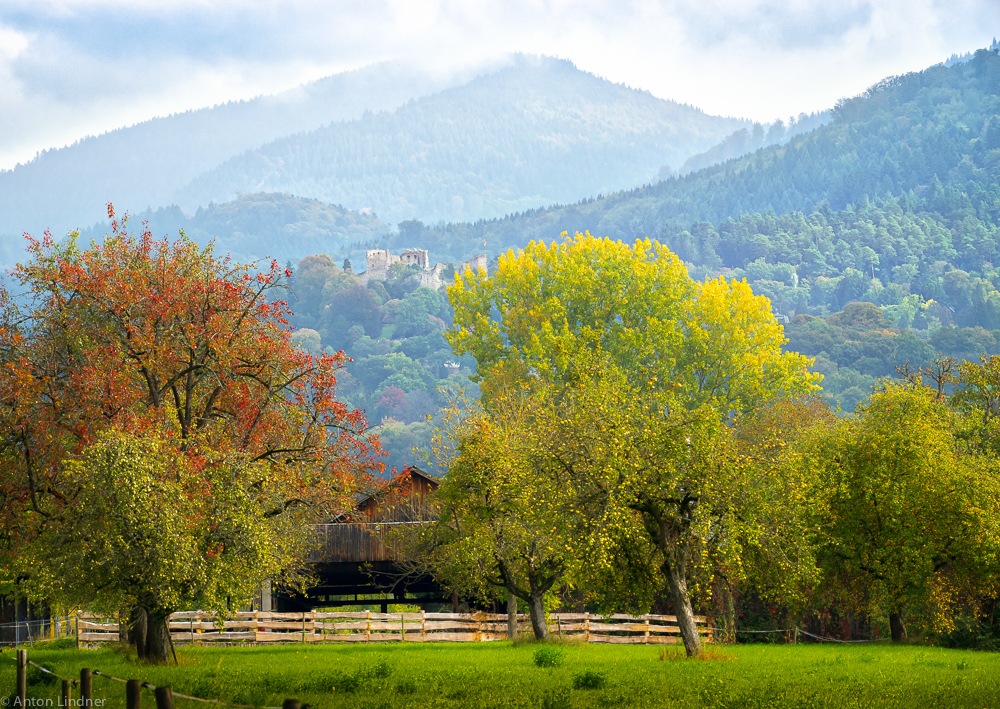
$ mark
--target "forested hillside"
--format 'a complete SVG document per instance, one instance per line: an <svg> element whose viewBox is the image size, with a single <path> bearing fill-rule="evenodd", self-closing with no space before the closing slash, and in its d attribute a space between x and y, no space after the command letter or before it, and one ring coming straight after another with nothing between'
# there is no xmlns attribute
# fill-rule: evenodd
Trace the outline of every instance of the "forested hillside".
<svg viewBox="0 0 1000 709"><path fill-rule="evenodd" d="M154 231L172 231L180 225L201 240L217 233L220 247L241 254L298 258L305 253L327 253L321 268L308 259L297 266L296 328L305 347L343 349L355 358L343 390L376 421L387 416L386 438L396 460L403 460L410 443L420 443L431 430L421 417L435 412L445 393L466 380L468 364L452 360L441 334L451 318L443 293L420 288L412 274L396 272L389 281L360 282L342 267L346 256L362 271L363 248L377 244L398 253L408 247L428 248L432 261L460 262L485 250L492 256L532 240L552 241L562 232L585 231L627 241L646 236L658 239L682 257L695 277L746 278L756 292L767 295L786 326L789 348L815 357L828 396L847 411L866 397L872 383L903 365L919 366L938 355L972 358L1000 351L1000 183L1000 55L983 49L968 61L885 80L858 97L839 101L828 124L742 157L646 187L561 206L530 210L507 218L433 226L407 219L394 233L376 217L285 195L245 195L235 202L213 205L188 218L176 209L148 213ZM384 120L387 130L410 111L433 115L448 105L448 93L412 103L396 114L369 117L354 125ZM745 137L739 134L714 150L719 155L756 139L751 127ZM546 63L547 71L564 72L590 86L595 80L561 63ZM505 74L483 78L492 93L500 94ZM553 137L558 123L578 120L551 115ZM640 100L643 95L613 86L615 92ZM572 185L575 171L566 169L561 176Z"/></svg>
<svg viewBox="0 0 1000 709"><path fill-rule="evenodd" d="M303 258L295 267L290 302L293 312L294 339L311 352L343 350L354 360L338 378L338 396L350 406L365 409L369 421L377 425L380 438L388 453L387 464L400 469L415 462L412 448L427 448L435 425L428 420L467 386L476 364L472 357L455 357L442 334L454 322L445 291L419 286L418 267L394 263L384 279L360 282L349 260L336 265L328 255L316 255Z"/></svg>
<svg viewBox="0 0 1000 709"><path fill-rule="evenodd" d="M998 184L996 166L1000 144L1000 96L1000 58L995 51L980 50L971 61L884 80L856 98L841 100L833 111L833 121L784 145L767 147L745 157L637 189L557 207L532 210L504 219L455 224L423 232L423 247L461 257L486 240L493 253L533 240L558 238L559 232L590 229L593 233L629 240L639 237L670 239L678 230L697 230L702 222L720 226L728 219L756 213L839 211L867 200L889 197L904 201L903 208L940 210L942 218L953 219L959 210L991 224L997 217Z"/></svg>
<svg viewBox="0 0 1000 709"><path fill-rule="evenodd" d="M762 148L783 143L827 123L831 120L831 111L824 111L808 115L802 114L797 118L790 119L787 126L781 119L777 120L766 128L757 122L750 128L741 128L734 132L719 143L703 153L688 158L677 173L684 175L732 159L741 157Z"/></svg>
<svg viewBox="0 0 1000 709"><path fill-rule="evenodd" d="M984 353L1000 353L1000 251L1000 191L996 169L1000 156L1000 55L982 50L971 61L886 80L859 97L839 102L831 123L794 139L789 145L765 148L749 156L645 188L557 208L531 211L508 219L430 227L413 221L383 243L393 248L416 246L430 249L433 258L459 260L482 250L482 238L494 254L532 239L553 240L563 231L584 230L629 241L642 236L655 237L685 259L696 277L746 278L756 292L770 296L775 313L787 319L788 348L815 357L828 396L847 411L866 398L877 377L892 375L898 365L921 366L938 355L974 359ZM394 335L380 346L398 352L407 342ZM350 310L338 309L338 316L351 318Z"/></svg>
<svg viewBox="0 0 1000 709"><path fill-rule="evenodd" d="M514 65L455 88L411 102L400 109L282 139L235 158L197 178L178 195L182 208L232 199L237 192L286 191L358 209L370 208L389 224L414 217L430 222L497 216L653 182L662 168L678 169L691 155L703 152L748 122L708 115L692 107L658 99L645 92L614 84L578 70L568 61L521 56Z"/></svg>
<svg viewBox="0 0 1000 709"><path fill-rule="evenodd" d="M238 261L248 262L267 257L277 258L283 262L300 259L306 255L348 250L355 246L363 260L364 246L384 238L390 229L373 214L352 211L316 200L298 198L285 194L257 194L241 195L232 201L200 208L191 216L185 215L177 206L146 211L132 216L133 224L148 223L151 232L156 236L175 235L181 230L202 245L214 241L217 253L228 254ZM99 224L80 233L84 241L99 239L106 233L106 226Z"/></svg>
<svg viewBox="0 0 1000 709"><path fill-rule="evenodd" d="M110 200L133 211L170 204L179 188L204 171L241 152L252 149L278 137L309 130L334 122L358 118L366 111L392 110L413 98L445 88L463 77L444 81L395 64L385 63L331 76L276 95L223 104L152 120L81 140L69 147L45 151L28 163L0 173L0 233L19 237L25 230L36 234L49 227L59 237L71 229L90 226L105 216L104 202Z"/></svg>

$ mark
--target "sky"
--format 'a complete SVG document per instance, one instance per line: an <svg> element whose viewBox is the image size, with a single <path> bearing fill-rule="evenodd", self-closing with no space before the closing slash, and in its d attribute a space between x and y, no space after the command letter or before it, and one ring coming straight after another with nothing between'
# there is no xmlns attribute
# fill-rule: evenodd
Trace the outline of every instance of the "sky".
<svg viewBox="0 0 1000 709"><path fill-rule="evenodd" d="M385 60L418 66L440 74L492 62L512 51L562 57L599 76L719 114L767 121L830 108L840 97L855 95L886 76L921 70L948 57L988 46L1000 30L1000 0L503 0L410 0L242 2L211 0L4 0L0 5L0 170L29 161L37 152L158 116L276 92L338 72Z"/></svg>

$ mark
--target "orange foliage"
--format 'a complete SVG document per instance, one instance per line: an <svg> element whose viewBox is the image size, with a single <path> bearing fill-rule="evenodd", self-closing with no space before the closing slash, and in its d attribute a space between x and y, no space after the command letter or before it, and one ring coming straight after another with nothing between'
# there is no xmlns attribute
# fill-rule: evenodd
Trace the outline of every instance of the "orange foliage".
<svg viewBox="0 0 1000 709"><path fill-rule="evenodd" d="M317 519L350 507L355 493L368 488L381 467L378 439L368 433L363 411L349 410L335 396L337 371L348 361L343 352L315 357L290 342L286 304L277 297L286 275L274 260L261 272L214 256L211 246L203 248L183 236L174 242L153 239L147 227L138 235L129 233L127 214L119 221L109 203L113 234L83 250L73 239L59 245L48 232L40 241L27 236L30 259L11 274L28 291L28 304L16 304L6 291L0 292L0 470L0 500L8 551L16 549L43 525L57 521L79 492L68 486L62 474L64 461L79 455L103 429L113 428L137 436L156 436L168 442L196 470L227 458L266 464L267 478L259 483L268 516L305 508Z"/></svg>

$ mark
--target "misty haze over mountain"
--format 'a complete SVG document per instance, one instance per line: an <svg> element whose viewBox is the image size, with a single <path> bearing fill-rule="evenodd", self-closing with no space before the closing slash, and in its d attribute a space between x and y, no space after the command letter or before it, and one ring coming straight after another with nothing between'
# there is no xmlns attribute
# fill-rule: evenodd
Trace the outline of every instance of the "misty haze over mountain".
<svg viewBox="0 0 1000 709"><path fill-rule="evenodd" d="M19 234L51 228L57 236L102 221L107 200L134 212L178 203L190 214L212 202L228 202L241 193L286 192L376 214L386 225L414 217L428 221L487 218L641 185L675 169L750 122L715 116L580 72L569 61L513 55L502 69L489 71L470 81L437 79L387 64L335 76L277 95L157 119L43 153L26 165L0 173L0 234L5 233L6 261L21 248Z"/></svg>
<svg viewBox="0 0 1000 709"><path fill-rule="evenodd" d="M64 148L45 151L26 164L0 172L0 234L38 233L50 227L57 236L71 229L89 226L106 216L105 202L110 201L133 211L170 204L178 188L228 158L283 136L311 130L330 123L354 119L369 111L391 110L410 100L469 78L462 74L440 78L391 63L383 63L328 77L279 94L162 117L86 139Z"/></svg>

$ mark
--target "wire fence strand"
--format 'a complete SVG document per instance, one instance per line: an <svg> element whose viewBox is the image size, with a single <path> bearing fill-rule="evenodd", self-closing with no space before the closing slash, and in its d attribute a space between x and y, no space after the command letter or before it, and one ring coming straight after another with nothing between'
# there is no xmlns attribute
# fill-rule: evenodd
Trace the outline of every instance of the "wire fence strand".
<svg viewBox="0 0 1000 709"><path fill-rule="evenodd" d="M210 700L180 693L175 691L171 691L172 696L188 700L238 709L283 709L279 707L268 707L257 705L249 705L226 702L219 700ZM75 685L79 685L79 679L68 678L40 665L32 660L28 659L28 664L33 666L40 670L61 680L67 681ZM118 682L127 684L127 680L113 676L95 669L91 674ZM153 691L158 687L148 682L141 682L141 687ZM0 651L0 656L15 662L18 661Z"/></svg>

